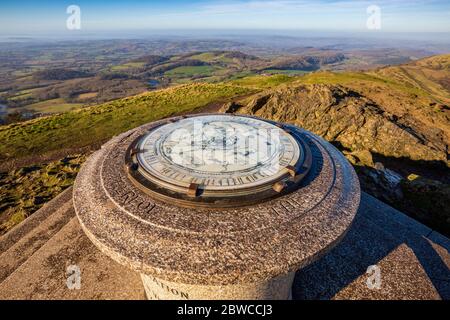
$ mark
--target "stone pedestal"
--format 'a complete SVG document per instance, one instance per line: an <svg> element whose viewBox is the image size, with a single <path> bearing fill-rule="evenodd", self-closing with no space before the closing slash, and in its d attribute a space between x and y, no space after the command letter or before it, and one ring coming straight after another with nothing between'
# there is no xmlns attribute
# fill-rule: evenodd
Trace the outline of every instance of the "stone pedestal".
<svg viewBox="0 0 450 320"><path fill-rule="evenodd" d="M240 284L220 286L196 285L190 285L172 282L159 279L151 275L141 275L146 293L148 299L153 300L291 300L291 289L295 274L294 271L290 273L265 281L247 284Z"/></svg>
<svg viewBox="0 0 450 320"><path fill-rule="evenodd" d="M352 167L338 150L318 136L294 126L280 124L286 131L298 134L311 151L312 159L309 170L296 189L277 197L249 205L229 208L188 207L157 199L141 188L131 179L125 162L130 146L138 138L150 130L163 124L178 121L180 117L148 124L117 136L92 155L81 169L74 186L74 207L82 228L94 244L103 252L118 262L140 273L149 298L170 299L288 299L295 271L309 264L325 254L342 239L352 222L359 206L360 192L358 179Z"/></svg>

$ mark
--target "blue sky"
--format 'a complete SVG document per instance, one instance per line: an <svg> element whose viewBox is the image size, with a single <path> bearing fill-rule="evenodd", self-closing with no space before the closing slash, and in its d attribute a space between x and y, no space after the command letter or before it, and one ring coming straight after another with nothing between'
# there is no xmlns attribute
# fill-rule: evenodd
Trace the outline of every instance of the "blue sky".
<svg viewBox="0 0 450 320"><path fill-rule="evenodd" d="M367 7L371 5L378 5L381 9L381 30L388 32L450 32L450 0L381 0L377 1L352 0L242 0L196 1L172 0L140 1L136 0L124 1L77 0L69 1L38 1L2 0L0 6L0 33L7 34L58 33L66 32L67 7L73 3L81 8L81 32L141 30L188 29L253 29L339 31L367 31L366 22L368 18Z"/></svg>

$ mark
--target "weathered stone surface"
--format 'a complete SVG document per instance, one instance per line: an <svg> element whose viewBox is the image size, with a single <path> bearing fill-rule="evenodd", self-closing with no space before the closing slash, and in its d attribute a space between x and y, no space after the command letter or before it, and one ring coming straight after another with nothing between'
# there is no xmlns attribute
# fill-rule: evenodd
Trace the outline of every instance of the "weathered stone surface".
<svg viewBox="0 0 450 320"><path fill-rule="evenodd" d="M387 299L450 299L450 255L447 248L429 240L427 236L433 237L432 230L370 196L363 193L359 211L351 228L340 244L324 257L297 273L293 291L294 299L368 299L372 300ZM366 273L368 268L374 265L380 268L381 284L379 289L370 289L367 285L371 273ZM445 244L447 238L440 236L440 243Z"/></svg>
<svg viewBox="0 0 450 320"><path fill-rule="evenodd" d="M5 279L23 263L37 251L62 228L65 226L68 221L74 217L73 204L67 199L70 199L73 191L71 189L64 191L68 195L62 195L62 199L61 198L54 201L61 206L52 209L48 208L43 209L53 213L33 229L33 231L23 236L12 246L5 252L0 255L0 282ZM58 200L66 199L66 203L58 201Z"/></svg>
<svg viewBox="0 0 450 320"><path fill-rule="evenodd" d="M43 207L25 221L20 224L6 234L0 237L0 254L6 251L11 247L15 245L21 239L40 224L68 201L72 198L72 188L69 188L63 192L56 197L51 201L43 206Z"/></svg>
<svg viewBox="0 0 450 320"><path fill-rule="evenodd" d="M363 192L360 206L355 221L341 243L329 253L305 269L297 272L293 288L294 299L450 299L450 253L450 240ZM30 257L21 257L19 252L16 258L27 260L0 284L0 299L145 299L143 284L138 273L117 263L100 252L85 235L76 220L73 220ZM80 266L82 278L80 290L68 290L66 282L67 278L66 267L73 264ZM370 290L366 284L369 275L366 271L369 265L381 265L381 289ZM50 202L51 214L58 210L55 199ZM38 211L36 217L42 216Z"/></svg>
<svg viewBox="0 0 450 320"><path fill-rule="evenodd" d="M0 299L66 299L71 300L78 299L99 300L118 299L145 299L144 291L141 280L138 274L115 262L100 252L83 233L76 218L72 218L63 228L22 265L17 269L4 281L0 285ZM79 267L81 280L79 289L70 289L67 285L68 278L73 274L67 273L67 268L72 265Z"/></svg>
<svg viewBox="0 0 450 320"><path fill-rule="evenodd" d="M291 299L291 289L295 273L292 272L273 278L268 281L263 281L255 283L246 283L222 286L218 285L201 285L183 284L171 282L159 279L153 276L141 274L144 286L146 290L147 298L153 300L204 300L205 298L209 300L286 300Z"/></svg>
<svg viewBox="0 0 450 320"><path fill-rule="evenodd" d="M351 166L333 146L316 136L290 125L289 130L299 130L313 152L314 164L311 173L298 190L284 196L252 206L218 210L212 209L183 208L157 201L131 184L124 169L124 158L126 150L132 141L151 128L164 122L155 122L120 135L106 144L88 160L80 172L74 187L74 199L75 209L83 230L99 249L117 261L141 273L152 275L162 280L184 284L212 286L217 285L233 285L269 281L275 277L295 271L310 263L325 253L339 242L351 224L359 204L359 182Z"/></svg>

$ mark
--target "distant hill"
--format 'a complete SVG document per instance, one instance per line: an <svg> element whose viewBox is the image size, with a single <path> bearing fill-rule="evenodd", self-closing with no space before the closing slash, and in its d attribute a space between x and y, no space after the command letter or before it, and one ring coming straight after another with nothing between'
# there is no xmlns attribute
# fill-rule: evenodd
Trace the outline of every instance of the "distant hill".
<svg viewBox="0 0 450 320"><path fill-rule="evenodd" d="M383 68L375 72L376 74L393 79L410 87L417 88L426 92L427 92L436 99L438 103L450 104L450 55L442 55L419 60L405 65Z"/></svg>
<svg viewBox="0 0 450 320"><path fill-rule="evenodd" d="M224 52L224 57L227 58L243 60L260 60L260 58L256 56L247 54L239 51L233 51L229 52Z"/></svg>
<svg viewBox="0 0 450 320"><path fill-rule="evenodd" d="M162 74L167 71L175 69L181 67L187 67L204 66L209 65L209 63L201 60L195 59L182 59L184 60L180 60L160 65L151 69L151 71L147 72L147 74L154 75L158 75Z"/></svg>
<svg viewBox="0 0 450 320"><path fill-rule="evenodd" d="M120 57L104 59L107 51L90 59L83 59L79 57L72 57L63 62L56 60L56 55L50 58L51 64L40 66L38 70L34 66L17 73L6 72L4 77L13 76L12 80L0 79L0 101L19 115L18 119L27 119L38 116L62 112L88 105L94 105L156 89L198 81L216 83L258 75L284 74L294 76L320 70L345 70L361 65L368 67L374 64L365 60L367 53L355 54L333 50L311 48L304 50L290 52L282 55L270 55L264 54L260 57L256 55L234 50L193 51L188 53L169 54L164 51L147 51L152 53L137 56L133 55L128 59L123 58L138 48L125 46L119 49ZM384 50L375 54L376 58L391 59L402 61L403 55L388 51ZM441 85L446 86L446 79L441 79ZM92 63L96 66L89 68L85 66Z"/></svg>
<svg viewBox="0 0 450 320"><path fill-rule="evenodd" d="M164 56L152 55L148 55L141 57L130 61L133 62L141 62L149 66L161 63L166 61L169 60L169 57Z"/></svg>
<svg viewBox="0 0 450 320"><path fill-rule="evenodd" d="M450 54L446 54L448 55L440 55L418 60L410 65L420 66L420 67L437 70L440 71L449 71L450 69Z"/></svg>
<svg viewBox="0 0 450 320"><path fill-rule="evenodd" d="M322 66L339 62L345 60L345 54L319 54L317 55L309 55L297 57L288 58L284 58L266 68L267 69L293 70L297 70L312 71L320 69Z"/></svg>

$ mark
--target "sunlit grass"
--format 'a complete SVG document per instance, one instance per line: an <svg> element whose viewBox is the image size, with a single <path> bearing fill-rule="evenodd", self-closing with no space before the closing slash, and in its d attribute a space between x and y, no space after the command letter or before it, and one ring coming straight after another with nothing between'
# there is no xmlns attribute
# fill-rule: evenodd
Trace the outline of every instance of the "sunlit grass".
<svg viewBox="0 0 450 320"><path fill-rule="evenodd" d="M282 84L292 82L299 79L296 77L291 77L287 75L274 75L270 76L254 75L256 76L251 76L231 81L231 83L238 85L249 87L257 89L263 89L275 87Z"/></svg>
<svg viewBox="0 0 450 320"><path fill-rule="evenodd" d="M83 104L71 103L69 103L65 102L65 100L61 98L57 98L36 103L26 106L26 108L35 112L42 113L60 113L69 111L74 110L83 106Z"/></svg>
<svg viewBox="0 0 450 320"><path fill-rule="evenodd" d="M198 83L175 87L143 94L134 97L122 99L100 105L64 113L6 126L0 126L0 159L4 159L35 155L66 148L79 148L103 141L113 136L143 124L181 112L191 111L215 101L248 93L250 89L240 86L225 84L218 84Z"/></svg>

